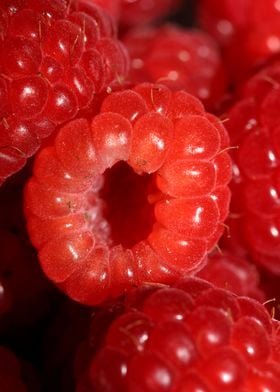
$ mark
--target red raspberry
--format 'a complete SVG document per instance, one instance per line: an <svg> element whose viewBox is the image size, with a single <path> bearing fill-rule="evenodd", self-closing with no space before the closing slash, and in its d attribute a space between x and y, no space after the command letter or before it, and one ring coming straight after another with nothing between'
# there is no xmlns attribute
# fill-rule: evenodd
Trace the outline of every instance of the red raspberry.
<svg viewBox="0 0 280 392"><path fill-rule="evenodd" d="M252 0L198 0L198 16L199 22L203 28L209 32L217 40L224 45L229 43L237 32L246 28L252 18L252 14L250 13L252 5ZM254 3L258 3L258 0L254 0ZM267 4L271 0L268 0Z"/></svg>
<svg viewBox="0 0 280 392"><path fill-rule="evenodd" d="M118 21L120 16L121 0L86 0L89 2L93 2L101 7L106 10L106 12L110 15L116 20Z"/></svg>
<svg viewBox="0 0 280 392"><path fill-rule="evenodd" d="M219 253L217 252L209 257L207 263L203 269L196 274L196 276L206 280L218 287L229 290L240 296L249 296L263 302L265 298L264 292L259 288L260 282L260 275L254 264L245 258L236 257L227 252Z"/></svg>
<svg viewBox="0 0 280 392"><path fill-rule="evenodd" d="M33 178L28 183L25 193L25 208L31 240L38 250L42 267L48 277L59 285L70 297L83 303L94 304L121 293L144 282L173 282L179 275L199 268L206 255L216 244L223 230L223 222L227 215L230 195L227 185L231 177L231 162L227 152L228 138L224 127L216 117L205 112L200 101L183 91L173 93L165 86L145 83L138 85L132 90L113 93L104 100L100 114L93 118L91 123L84 119L75 120L62 127L53 145L41 151L35 162Z"/></svg>
<svg viewBox="0 0 280 392"><path fill-rule="evenodd" d="M121 26L126 29L126 28L148 24L165 17L169 14L175 11L179 6L182 0L132 0L85 0L87 1L96 3L106 10L107 12L120 22Z"/></svg>
<svg viewBox="0 0 280 392"><path fill-rule="evenodd" d="M200 0L199 7L199 18L201 26L209 32L222 43L226 50L227 67L231 70L233 78L237 79L253 67L260 65L273 55L280 54L280 10L279 1L273 0L212 0Z"/></svg>
<svg viewBox="0 0 280 392"><path fill-rule="evenodd" d="M120 42L116 39L115 28L111 20L103 10L85 0L71 2L71 8L65 0L24 0L15 4L10 0L1 3L0 38L0 183L24 166L26 159L34 154L40 146L41 140L51 134L58 125L71 119L82 109L92 106L94 96L110 86L122 82L128 70L128 60L126 51Z"/></svg>
<svg viewBox="0 0 280 392"><path fill-rule="evenodd" d="M278 391L280 387L280 368L278 355L279 343L277 336L280 323L273 322L265 307L258 302L247 297L237 296L229 291L217 288L206 281L195 278L185 278L172 287L157 288L146 290L142 289L127 298L121 315L115 318L107 330L103 330L103 341L97 353L92 350L88 364L82 374L77 391L108 391L113 392L168 391L177 392L194 391L217 392L223 391L234 392Z"/></svg>
<svg viewBox="0 0 280 392"><path fill-rule="evenodd" d="M154 1L146 0L120 0L121 6L121 22L123 26L132 27L137 25L141 25L150 23L162 18L166 16L178 8L182 0L152 0Z"/></svg>
<svg viewBox="0 0 280 392"><path fill-rule="evenodd" d="M166 25L158 28L152 27L140 28L129 31L123 39L123 41L129 52L131 59L130 79L135 83L148 81L153 82L158 82L166 85L173 90L183 89L201 99L208 108L212 108L217 105L225 93L226 83L226 76L219 51L215 42L206 33L196 30L187 30L174 25Z"/></svg>
<svg viewBox="0 0 280 392"><path fill-rule="evenodd" d="M238 149L233 149L234 169L234 180L232 186L233 197L232 210L234 214L232 221L235 220L237 228L243 241L254 260L261 264L274 273L280 274L280 185L280 173L279 124L280 116L278 107L280 96L280 63L275 63L257 74L247 82L241 98L226 115L229 119L226 124L232 139L233 146L238 146Z"/></svg>

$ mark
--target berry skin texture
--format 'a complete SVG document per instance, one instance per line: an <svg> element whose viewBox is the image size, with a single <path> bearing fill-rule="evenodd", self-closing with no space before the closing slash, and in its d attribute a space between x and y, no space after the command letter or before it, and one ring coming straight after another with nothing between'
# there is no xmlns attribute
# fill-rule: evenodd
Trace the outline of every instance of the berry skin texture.
<svg viewBox="0 0 280 392"><path fill-rule="evenodd" d="M108 12L113 18L118 20L124 30L135 26L142 26L156 21L165 17L169 14L175 11L179 7L183 0L153 0L152 2L148 0L86 0L88 3L93 2L97 4Z"/></svg>
<svg viewBox="0 0 280 392"><path fill-rule="evenodd" d="M199 23L202 28L208 32L223 46L227 67L230 72L233 79L237 81L244 78L250 70L260 66L269 59L280 53L280 30L279 26L280 16L280 10L279 3L274 0L269 0L265 2L262 0L199 0L198 15ZM238 60L242 57L242 61Z"/></svg>
<svg viewBox="0 0 280 392"><path fill-rule="evenodd" d="M80 112L96 106L96 96L110 88L115 88L123 83L128 72L129 62L126 50L116 37L116 27L108 15L100 8L92 2L81 0L68 3L64 0L48 1L22 0L17 7L9 2L2 2L0 9L3 21L0 21L0 185L8 177L22 168L28 158L34 155L39 148L43 139L53 133L57 126L72 119Z"/></svg>
<svg viewBox="0 0 280 392"><path fill-rule="evenodd" d="M278 106L280 94L280 64L276 62L255 75L244 85L241 97L225 115L229 120L226 125L231 137L232 146L240 146L232 151L233 162L232 203L232 214L230 226L234 226L232 233L232 240L229 244L234 252L234 243L239 253L243 246L255 261L273 273L280 275L280 211L279 206L280 180L279 115ZM241 233L240 238L236 237L235 233Z"/></svg>
<svg viewBox="0 0 280 392"><path fill-rule="evenodd" d="M177 392L194 391L216 392L225 391L232 392L277 391L280 387L280 368L277 356L279 322L273 321L263 305L256 301L247 297L238 296L229 291L218 288L203 280L189 277L179 281L172 287L146 287L132 293L125 299L122 312L118 313L108 327L103 330L103 337L97 351L92 345L95 337L90 335L88 346L88 362L78 376L77 392L83 390L99 392L104 391L146 392L163 391ZM101 321L93 319L92 333L95 331L95 323ZM113 368L107 364L114 364Z"/></svg>
<svg viewBox="0 0 280 392"><path fill-rule="evenodd" d="M183 91L173 93L165 86L146 83L137 86L132 90L112 93L103 101L100 114L96 115L91 122L85 119L72 120L60 129L52 146L43 149L37 156L32 177L25 188L25 212L31 241L38 250L42 268L48 277L73 299L86 304L98 304L105 300L119 295L145 282L172 283L182 274L187 274L201 268L207 255L215 246L223 231L223 221L227 218L230 194L227 184L231 178L231 161L227 152L228 136L223 126L217 118L205 112L200 101Z"/></svg>
<svg viewBox="0 0 280 392"><path fill-rule="evenodd" d="M259 288L260 284L260 275L254 264L244 257L243 258L235 256L227 252L219 253L217 252L208 256L207 263L204 268L197 273L196 276L206 280L216 286L223 289L229 290L240 296L247 296L255 299L263 303L266 297L264 292Z"/></svg>
<svg viewBox="0 0 280 392"><path fill-rule="evenodd" d="M163 18L172 12L176 10L182 1L183 0L155 0L151 2L148 0L136 0L132 2L129 0L120 0L121 12L120 21L124 27L132 27L138 25L144 25L155 21Z"/></svg>
<svg viewBox="0 0 280 392"><path fill-rule="evenodd" d="M131 66L129 76L132 82L137 83L146 81L165 84L174 91L183 89L199 98L203 102L207 109L212 110L217 106L225 93L227 81L226 72L224 67L219 49L213 39L207 34L198 30L187 30L171 24L158 27L147 27L137 28L129 30L122 40L129 52L131 59Z"/></svg>

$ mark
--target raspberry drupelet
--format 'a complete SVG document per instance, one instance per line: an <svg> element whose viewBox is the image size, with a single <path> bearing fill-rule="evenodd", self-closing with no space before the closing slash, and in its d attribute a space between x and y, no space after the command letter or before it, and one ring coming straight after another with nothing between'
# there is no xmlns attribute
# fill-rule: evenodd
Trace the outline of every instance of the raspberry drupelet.
<svg viewBox="0 0 280 392"><path fill-rule="evenodd" d="M225 123L231 137L231 144L239 147L232 150L233 163L232 202L230 224L233 228L231 241L227 241L233 252L235 248L239 253L243 246L253 259L275 274L280 274L280 154L279 110L280 90L280 63L276 62L258 73L246 82L240 98L225 115L230 120Z"/></svg>
<svg viewBox="0 0 280 392"><path fill-rule="evenodd" d="M218 46L211 36L204 32L199 30L190 30L171 24L166 24L159 27L154 27L150 26L132 29L127 32L122 39L129 52L131 60L131 65L129 75L130 80L135 83L146 82L161 83L166 85L173 90L178 90L183 89L201 99L208 110L214 110L219 104L225 94L227 82L226 72Z"/></svg>
<svg viewBox="0 0 280 392"><path fill-rule="evenodd" d="M87 0L88 2L92 2L96 3L102 7L120 23L122 29L125 29L137 26L141 26L158 21L158 20L162 19L177 10L182 2L182 0L132 0Z"/></svg>
<svg viewBox="0 0 280 392"><path fill-rule="evenodd" d="M18 171L25 165L27 159L39 149L43 138L47 137L61 124L75 117L79 112L94 105L94 97L110 86L121 84L128 71L129 63L126 50L116 37L116 27L104 10L86 0L67 1L63 0L31 0L15 1L7 0L0 3L0 185L9 176Z"/></svg>
<svg viewBox="0 0 280 392"><path fill-rule="evenodd" d="M136 0L132 1L128 0L120 0L120 9L121 13L120 18L121 24L125 27L130 27L139 26L154 22L165 17L176 10L182 2L182 0L152 0L154 1L146 0Z"/></svg>
<svg viewBox="0 0 280 392"><path fill-rule="evenodd" d="M219 119L205 111L201 102L184 91L172 92L165 86L145 83L136 86L133 90L112 93L102 103L101 112L90 121L84 118L73 120L60 129L53 145L44 149L36 157L33 176L25 188L25 211L31 241L38 250L42 267L47 276L72 298L86 304L97 304L111 297L115 297L144 282L171 283L180 276L202 267L205 257L215 246L223 231L223 223L228 213L230 193L227 185L231 178L231 162L228 152L228 134Z"/></svg>
<svg viewBox="0 0 280 392"><path fill-rule="evenodd" d="M273 320L262 304L250 298L236 295L229 291L218 288L203 280L189 277L177 282L173 287L141 288L132 293L124 300L123 309L117 312L115 317L102 332L103 336L96 345L95 333L97 326L94 318L88 346L87 361L81 365L76 391L113 392L197 392L257 392L266 391L275 392L280 390L279 339L279 322ZM112 311L109 307L108 312L111 318Z"/></svg>
<svg viewBox="0 0 280 392"><path fill-rule="evenodd" d="M213 0L198 0L198 18L200 26L207 31L220 42L225 50L225 56L227 67L231 72L231 76L237 81L244 78L250 70L262 65L270 58L280 54L280 10L279 1L275 0Z"/></svg>
<svg viewBox="0 0 280 392"><path fill-rule="evenodd" d="M238 295L247 296L256 299L261 302L272 297L267 298L264 292L260 287L260 275L255 265L248 259L244 257L238 257L228 252L224 251L221 253L217 251L208 257L207 263L203 269L198 272L196 276L206 280L220 288L229 290Z"/></svg>

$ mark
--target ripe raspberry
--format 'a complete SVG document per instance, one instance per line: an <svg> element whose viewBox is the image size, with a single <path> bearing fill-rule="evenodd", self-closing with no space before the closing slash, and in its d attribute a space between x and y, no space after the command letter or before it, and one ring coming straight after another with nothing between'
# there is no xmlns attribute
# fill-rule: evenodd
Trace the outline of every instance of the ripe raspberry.
<svg viewBox="0 0 280 392"><path fill-rule="evenodd" d="M207 263L203 269L196 274L196 276L206 280L218 287L229 290L240 296L247 296L263 302L265 298L264 292L259 288L260 284L260 276L258 271L254 265L248 259L234 256L227 252L219 253L217 252L209 256Z"/></svg>
<svg viewBox="0 0 280 392"><path fill-rule="evenodd" d="M86 0L91 3L93 2L98 5L106 11L111 17L117 21L119 21L120 15L121 4L121 0Z"/></svg>
<svg viewBox="0 0 280 392"><path fill-rule="evenodd" d="M166 16L171 13L178 8L182 0L152 0L154 1L146 0L120 0L121 6L121 22L123 26L128 27L132 27L138 25L142 25L150 23L162 18Z"/></svg>
<svg viewBox="0 0 280 392"><path fill-rule="evenodd" d="M199 15L200 25L221 42L225 49L226 60L228 67L231 71L233 78L238 80L242 75L252 68L260 65L269 58L280 53L280 9L279 2L274 0L262 1L264 0L200 0L198 13Z"/></svg>
<svg viewBox="0 0 280 392"><path fill-rule="evenodd" d="M114 18L120 22L122 28L126 29L126 28L148 24L165 17L169 14L175 11L179 6L182 1L180 0L153 0L152 2L149 0L85 0L87 1L96 3L108 12Z"/></svg>
<svg viewBox="0 0 280 392"><path fill-rule="evenodd" d="M125 291L144 282L172 282L181 274L200 268L205 256L216 244L223 230L223 222L227 215L230 195L227 185L231 177L231 162L227 152L228 136L223 126L216 117L205 112L200 101L183 91L173 93L165 86L145 83L138 85L132 90L113 93L104 100L101 111L90 123L85 119L73 120L60 129L53 146L40 151L35 162L34 174L25 189L25 208L31 240L39 252L40 261L45 274L72 298L83 303L95 304Z"/></svg>
<svg viewBox="0 0 280 392"><path fill-rule="evenodd" d="M228 44L238 32L246 28L251 21L252 17L252 0L198 0L198 17L200 25L207 31L217 40L224 45ZM254 0L254 4L258 3L258 0ZM267 4L271 1L269 0L265 3Z"/></svg>
<svg viewBox="0 0 280 392"><path fill-rule="evenodd" d="M103 330L103 340L97 354L89 347L91 354L87 365L80 378L80 383L76 391L108 391L112 392L169 391L175 392L196 391L214 392L227 391L235 392L280 391L280 367L277 349L280 348L277 338L279 324L273 321L263 305L256 301L247 297L237 296L229 291L217 288L206 281L195 278L184 278L173 287L142 289L127 298L121 315L115 318L107 330Z"/></svg>
<svg viewBox="0 0 280 392"><path fill-rule="evenodd" d="M280 274L280 200L279 196L280 188L280 171L279 124L280 116L278 108L280 93L280 63L275 63L257 74L249 80L245 86L241 99L236 103L226 115L229 119L226 124L232 139L232 144L240 148L234 149L232 154L234 161L234 179L232 187L233 197L232 208L238 229L245 244L254 260L276 274Z"/></svg>
<svg viewBox="0 0 280 392"><path fill-rule="evenodd" d="M0 22L0 183L24 166L26 159L34 154L40 146L41 140L51 134L58 125L71 119L82 109L90 107L96 94L100 93L110 85L122 82L128 70L128 60L126 51L115 35L115 27L106 13L101 9L85 0L69 2L62 0L24 0L15 4L11 0L0 3L0 12L2 18Z"/></svg>
<svg viewBox="0 0 280 392"><path fill-rule="evenodd" d="M131 68L129 76L132 82L136 83L148 81L153 82L158 82L166 85L173 90L183 89L201 99L208 108L214 108L225 94L226 82L226 76L219 51L215 42L207 34L197 30L187 30L174 25L166 25L158 28L152 27L140 28L129 31L124 37L123 41L129 52L131 59Z"/></svg>

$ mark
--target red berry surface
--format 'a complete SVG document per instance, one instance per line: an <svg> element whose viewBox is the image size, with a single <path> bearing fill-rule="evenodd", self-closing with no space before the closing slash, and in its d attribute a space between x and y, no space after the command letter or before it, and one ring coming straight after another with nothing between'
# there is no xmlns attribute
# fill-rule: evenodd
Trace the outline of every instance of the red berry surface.
<svg viewBox="0 0 280 392"><path fill-rule="evenodd" d="M252 68L261 64L269 58L280 54L280 10L279 1L275 0L214 0L200 0L198 12L200 25L215 37L224 47L228 66L234 79L239 79L241 75Z"/></svg>
<svg viewBox="0 0 280 392"><path fill-rule="evenodd" d="M176 9L180 4L183 0L152 0L154 1L146 0L120 0L121 6L121 21L122 25L129 27L133 27L137 25L142 25L153 22L166 16Z"/></svg>
<svg viewBox="0 0 280 392"><path fill-rule="evenodd" d="M105 9L108 14L112 16L115 20L119 21L121 9L121 0L86 0L89 2L97 4L104 9Z"/></svg>
<svg viewBox="0 0 280 392"><path fill-rule="evenodd" d="M27 158L33 155L39 149L42 139L50 135L57 126L75 117L80 111L92 106L94 97L109 86L122 83L128 71L128 59L126 51L123 46L116 38L115 26L104 10L86 0L67 2L63 0L48 1L40 0L24 0L19 2L5 1L0 4L0 65L0 183L23 167Z"/></svg>
<svg viewBox="0 0 280 392"><path fill-rule="evenodd" d="M279 348L278 335L279 324L273 321L263 305L256 301L247 297L238 296L229 291L218 288L203 280L196 278L185 278L171 287L141 289L126 297L123 312L114 319L106 330L103 329L103 341L96 354L93 350L85 369L80 375L80 379L76 391L111 391L138 392L170 391L178 392L203 391L207 392L234 391L238 392L277 391L280 387L280 369L277 348Z"/></svg>
<svg viewBox="0 0 280 392"><path fill-rule="evenodd" d="M133 83L149 81L162 83L174 90L183 89L201 99L208 109L214 108L222 98L225 93L226 85L226 74L218 47L212 38L204 32L197 30L190 30L170 24L157 27L138 28L130 30L123 38L123 42L128 49L131 59L131 67L129 76Z"/></svg>
<svg viewBox="0 0 280 392"><path fill-rule="evenodd" d="M172 92L166 86L146 83L137 86L132 90L112 93L102 103L101 112L90 121L83 119L73 120L61 128L52 146L43 149L37 156L32 177L25 188L25 210L30 237L39 254L41 265L46 275L72 298L83 303L95 304L120 294L145 282L172 282L183 273L188 273L201 267L207 253L214 248L224 229L223 222L227 216L230 194L227 185L231 178L231 161L228 154L228 136L221 122L214 116L206 113L201 102L184 91Z"/></svg>
<svg viewBox="0 0 280 392"><path fill-rule="evenodd" d="M220 253L216 251L214 254L210 255L204 268L196 274L196 276L206 280L218 287L229 290L238 295L251 297L263 302L266 297L264 292L259 288L260 284L260 274L254 264L244 257L243 258L235 256L227 252Z"/></svg>
<svg viewBox="0 0 280 392"><path fill-rule="evenodd" d="M220 43L224 45L231 41L236 34L247 27L249 23L253 21L253 15L249 11L253 5L261 2L258 0L253 1L251 0L225 0L221 1L217 0L198 0L198 18L201 26L215 37ZM268 4L273 2L268 0Z"/></svg>
<svg viewBox="0 0 280 392"><path fill-rule="evenodd" d="M95 3L102 7L120 23L122 28L126 29L130 27L146 25L146 24L154 22L167 16L177 10L183 0L133 0L86 0L86 1Z"/></svg>
<svg viewBox="0 0 280 392"><path fill-rule="evenodd" d="M255 75L245 84L242 96L225 116L230 120L225 123L232 139L231 144L238 147L231 150L234 162L232 190L233 196L231 211L231 220L234 224L234 229L232 233L233 241L238 245L238 249L244 247L257 262L276 274L280 274L280 204L279 200L280 186L280 169L279 128L280 66L277 62ZM235 234L239 234L237 240Z"/></svg>

